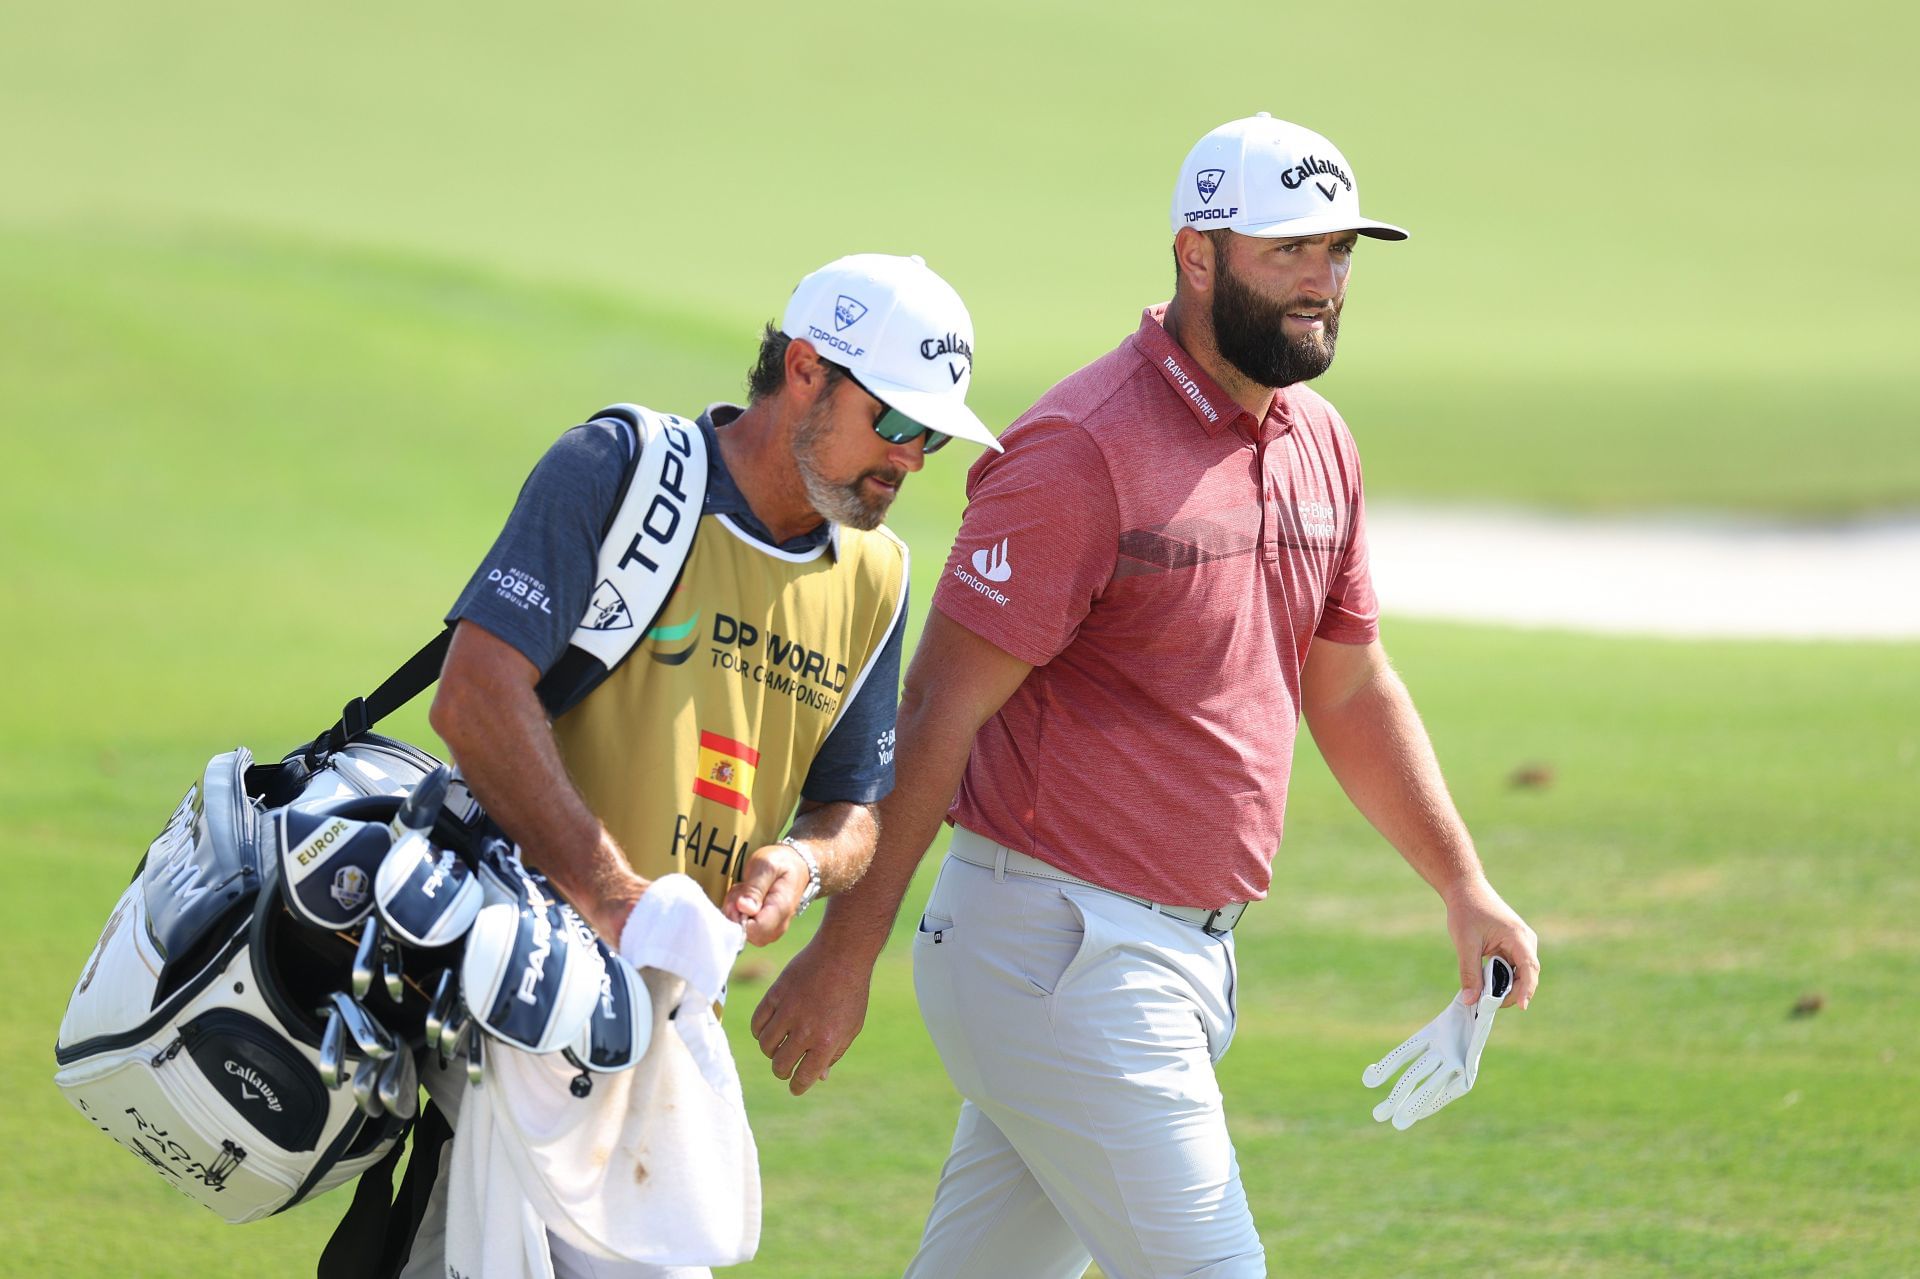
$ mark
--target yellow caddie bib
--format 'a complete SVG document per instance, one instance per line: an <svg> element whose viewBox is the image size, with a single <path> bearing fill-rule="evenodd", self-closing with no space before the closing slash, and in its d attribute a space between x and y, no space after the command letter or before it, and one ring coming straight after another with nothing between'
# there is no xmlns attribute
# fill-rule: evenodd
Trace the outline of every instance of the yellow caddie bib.
<svg viewBox="0 0 1920 1279"><path fill-rule="evenodd" d="M697 879L716 903L739 877L746 854L781 835L798 802L807 773L843 708L862 685L901 609L907 585L907 548L889 531L836 528L828 544L801 554L780 551L753 538L724 514L702 515L681 581L645 636L613 673L553 725L562 757L584 799L626 851L637 873L650 878L679 871Z"/></svg>

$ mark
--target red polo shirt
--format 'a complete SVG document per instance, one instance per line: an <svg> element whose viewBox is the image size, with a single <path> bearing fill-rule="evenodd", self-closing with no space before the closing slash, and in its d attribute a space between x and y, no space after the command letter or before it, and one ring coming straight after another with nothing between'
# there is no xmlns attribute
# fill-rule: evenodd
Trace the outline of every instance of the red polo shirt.
<svg viewBox="0 0 1920 1279"><path fill-rule="evenodd" d="M1347 428L1326 400L1303 385L1282 390L1263 422L1238 407L1165 332L1156 306L1120 347L1054 386L1002 436L1005 453L985 453L968 473L969 506L933 602L948 617L1036 669L977 735L951 819L1102 886L1170 904L1210 907L1265 897L1280 838L1297 724L1301 666L1313 637L1360 645L1377 637L1377 606L1368 570L1359 457Z"/></svg>

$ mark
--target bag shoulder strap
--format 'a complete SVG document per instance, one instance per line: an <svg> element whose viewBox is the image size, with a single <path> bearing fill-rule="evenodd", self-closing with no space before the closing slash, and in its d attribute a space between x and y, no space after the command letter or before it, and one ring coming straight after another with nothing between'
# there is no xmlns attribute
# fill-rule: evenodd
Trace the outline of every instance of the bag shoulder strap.
<svg viewBox="0 0 1920 1279"><path fill-rule="evenodd" d="M622 498L602 533L595 588L566 651L542 680L537 690L550 717L556 719L581 701L627 659L662 611L690 557L705 499L709 467L705 436L696 423L629 404L618 404L598 415L627 423L638 440L634 468Z"/></svg>
<svg viewBox="0 0 1920 1279"><path fill-rule="evenodd" d="M553 717L579 702L626 659L666 603L690 554L706 491L708 460L704 435L695 423L624 402L599 411L592 420L614 420L626 425L633 439L616 504L603 525L594 592L561 660L541 681L538 692ZM340 750L437 681L451 641L452 627L441 630L368 695L348 701L339 720L299 752L309 763Z"/></svg>

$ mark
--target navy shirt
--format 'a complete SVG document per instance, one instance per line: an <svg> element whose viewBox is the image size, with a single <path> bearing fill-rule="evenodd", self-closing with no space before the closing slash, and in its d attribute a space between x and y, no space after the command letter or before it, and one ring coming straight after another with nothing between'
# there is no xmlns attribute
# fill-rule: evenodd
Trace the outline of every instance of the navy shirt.
<svg viewBox="0 0 1920 1279"><path fill-rule="evenodd" d="M595 586L600 536L619 498L623 476L638 444L631 429L617 419L601 418L565 432L534 467L492 549L449 612L447 622L470 621L514 647L545 675L567 650ZM801 793L808 801L874 803L890 791L893 783L892 751L876 752L872 745L895 727L905 616L904 606L866 681L840 716L810 767ZM817 529L779 544L752 511L725 464L715 434L744 410L732 404L714 404L696 420L706 442L709 464L703 515L724 514L749 535L784 552L805 553L831 542L831 526L823 522Z"/></svg>

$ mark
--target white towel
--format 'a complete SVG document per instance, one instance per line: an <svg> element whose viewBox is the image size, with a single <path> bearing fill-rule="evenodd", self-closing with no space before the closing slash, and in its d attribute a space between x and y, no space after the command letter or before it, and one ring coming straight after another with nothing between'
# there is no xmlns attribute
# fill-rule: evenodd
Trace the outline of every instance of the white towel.
<svg viewBox="0 0 1920 1279"><path fill-rule="evenodd" d="M757 1150L746 1116L737 1070L710 1000L692 993L684 980L649 966L640 974L652 997L655 1029L647 1053L633 1070L593 1076L589 1098L575 1098L569 1088L577 1072L559 1054L535 1055L490 1041L485 1094L496 1147L511 1166L516 1189L553 1234L588 1255L665 1265L729 1266L750 1259L758 1247L761 1205Z"/></svg>
<svg viewBox="0 0 1920 1279"><path fill-rule="evenodd" d="M744 926L729 920L714 906L698 883L684 874L668 874L652 881L622 927L619 951L636 969L655 968L683 978L687 988L685 997L689 1003L715 1003L721 998L731 966L745 943Z"/></svg>
<svg viewBox="0 0 1920 1279"><path fill-rule="evenodd" d="M726 919L690 877L670 874L653 881L622 930L621 953L638 970L652 1001L653 1033L647 1052L631 1071L592 1075L590 1096L578 1099L570 1089L579 1072L560 1053L533 1054L488 1037L483 1084L451 1102L458 1115L447 1177L445 1279L555 1279L547 1232L588 1256L660 1265L723 1266L751 1259L757 1248L762 1213L756 1146L747 1120L737 1067L713 1009L744 941L744 927Z"/></svg>
<svg viewBox="0 0 1920 1279"><path fill-rule="evenodd" d="M469 1087L460 1107L460 1122L447 1169L447 1206L444 1279L554 1279L545 1224L522 1188L507 1148L513 1137L499 1130L491 1095L502 1091L497 1081L488 1078L477 1091ZM505 1047L492 1040L487 1048Z"/></svg>

